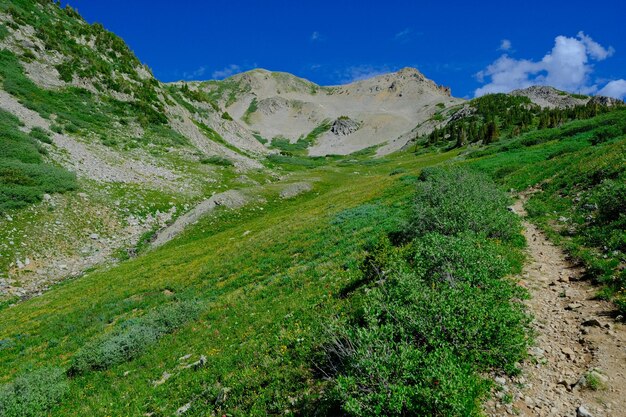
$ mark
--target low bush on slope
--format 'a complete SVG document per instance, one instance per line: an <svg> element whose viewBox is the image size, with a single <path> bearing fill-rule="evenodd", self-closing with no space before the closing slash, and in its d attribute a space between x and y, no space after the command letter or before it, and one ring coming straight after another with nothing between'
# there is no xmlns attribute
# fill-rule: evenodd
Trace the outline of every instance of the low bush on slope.
<svg viewBox="0 0 626 417"><path fill-rule="evenodd" d="M145 350L156 343L163 335L170 333L189 321L196 319L200 311L200 305L195 302L181 302L161 307L142 317L128 320L111 332L89 342L74 356L68 373L73 376L91 370L105 370L114 365L120 364L133 359L140 355Z"/></svg>
<svg viewBox="0 0 626 417"><path fill-rule="evenodd" d="M65 397L69 391L69 387L64 375L63 369L57 368L43 368L28 374L24 375L17 378L11 383L0 386L0 417L39 417L48 415L51 408Z"/></svg>
<svg viewBox="0 0 626 417"><path fill-rule="evenodd" d="M480 401L488 392L489 382L482 376L489 371L515 373L515 363L524 357L528 343L527 328L529 320L520 301L527 292L505 277L521 267L520 221L506 209L507 198L485 177L467 171L435 169L420 177L412 219L405 232L414 238L404 245L394 246L386 239L374 248L362 266L368 287L355 313L334 323L329 339L323 346L318 365L323 374L332 380L332 388L326 398L329 415L338 412L353 416L392 416L415 415L444 416L480 416ZM434 219L424 213L437 214Z"/></svg>
<svg viewBox="0 0 626 417"><path fill-rule="evenodd" d="M69 392L69 381L67 377L74 377L92 371L103 371L120 364L133 360L157 343L164 335L171 333L189 322L197 319L201 311L201 304L195 301L179 301L157 307L141 317L129 319L114 327L111 331L90 340L75 354L67 371L59 367L52 368L46 367L22 374L11 383L0 385L0 417L37 417L48 414Z"/></svg>

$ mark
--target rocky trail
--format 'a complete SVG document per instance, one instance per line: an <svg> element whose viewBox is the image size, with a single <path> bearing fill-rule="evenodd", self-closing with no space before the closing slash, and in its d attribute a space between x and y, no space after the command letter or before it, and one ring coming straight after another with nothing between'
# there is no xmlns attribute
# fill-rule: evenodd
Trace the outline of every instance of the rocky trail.
<svg viewBox="0 0 626 417"><path fill-rule="evenodd" d="M597 289L589 283L581 280L582 272L581 268L569 262L563 251L550 242L536 226L524 220L524 234L528 242L529 261L521 277L520 285L526 286L532 296L526 303L534 318L535 346L529 349L529 357L522 365L522 375L512 378L496 377L495 399L486 404L486 414L493 417L512 415L524 416L593 417L626 416L626 328L621 317L615 317L615 307L610 303L594 299ZM523 207L528 195L522 195L512 209L522 217L526 215Z"/></svg>

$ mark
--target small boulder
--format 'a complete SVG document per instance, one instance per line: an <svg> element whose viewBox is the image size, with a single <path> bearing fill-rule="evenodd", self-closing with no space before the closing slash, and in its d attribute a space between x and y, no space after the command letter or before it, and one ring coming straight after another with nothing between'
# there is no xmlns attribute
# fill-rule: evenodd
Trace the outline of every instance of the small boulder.
<svg viewBox="0 0 626 417"><path fill-rule="evenodd" d="M585 320L582 324L582 326L587 327L602 327L602 325L597 319L593 318Z"/></svg>

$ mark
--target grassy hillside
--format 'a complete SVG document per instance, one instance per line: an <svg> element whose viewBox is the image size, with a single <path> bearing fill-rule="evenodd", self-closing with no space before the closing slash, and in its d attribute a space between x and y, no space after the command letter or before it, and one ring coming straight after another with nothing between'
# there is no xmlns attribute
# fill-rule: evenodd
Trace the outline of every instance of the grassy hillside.
<svg viewBox="0 0 626 417"><path fill-rule="evenodd" d="M439 121L448 120L444 126L436 128L424 138L416 141L429 146L457 148L476 143L489 144L494 142L501 138L511 138L527 132L557 127L569 121L589 119L603 113L611 111L613 106L620 106L617 102L608 105L600 104L594 100L590 100L586 105L580 105L563 108L543 108L531 102L528 97L511 95L499 93L486 95L472 100L463 106L456 106L447 110L441 109L433 119Z"/></svg>
<svg viewBox="0 0 626 417"><path fill-rule="evenodd" d="M540 186L528 205L532 217L590 267L589 274L605 286L601 296L612 297L623 309L623 199L626 111L618 110L597 117L523 135L461 157L457 153L398 154L381 160L283 157L271 163L292 173L294 180L316 180L313 191L289 201L278 198L278 188L270 184L262 189L265 200L235 211L223 209L195 224L176 240L113 268L98 270L58 286L40 297L0 311L0 369L5 384L0 392L0 407L7 416L36 415L23 410L38 410L55 415L171 415L182 409L186 415L230 415L402 415L408 413L454 416L477 415L491 384L483 376L490 371L516 373L515 363L523 358L528 342L526 315L516 302L525 294L506 277L519 270L523 259L517 221L505 208L508 198L485 178L468 172L424 169L439 164L468 166L488 174L508 190Z"/></svg>
<svg viewBox="0 0 626 417"><path fill-rule="evenodd" d="M586 266L588 277L603 286L599 296L615 300L623 315L626 311L626 273L624 267L626 263L626 194L626 109L621 108L591 119L570 122L561 127L533 132L505 141L488 149L470 154L471 164L489 173L505 186L521 191L533 187L537 187L527 207L532 220L542 226L554 240L566 247L572 257Z"/></svg>
<svg viewBox="0 0 626 417"><path fill-rule="evenodd" d="M110 256L119 262L91 268L32 299L0 298L0 417L50 416L405 416L480 416L495 374L516 374L532 339L523 300L528 294L513 279L525 262L520 220L506 209L517 191L533 190L527 207L530 217L586 267L589 278L600 284L597 296L612 300L623 315L626 309L626 109L590 106L566 110L541 110L524 97L493 95L471 101L469 113L431 134L418 154L403 152L375 159L376 146L345 156L308 157L306 149L331 127L327 119L293 144L280 137L257 140L280 153L265 156L227 141L227 134L242 140L247 131L223 125L233 120L219 105L230 105L250 88L233 80L204 84L205 90L177 84L165 87L153 78L122 41L99 26L86 24L72 8L63 9L49 1L0 0L0 41L30 26L42 48L0 50L0 84L12 99L50 123L50 129L28 127L12 114L0 109L0 268L16 270L14 281L38 279L37 265L21 270L39 247L80 258L99 251L133 222L142 236L122 242ZM83 150L82 158L99 151L106 169L111 160L155 163L149 177L171 174L171 182L101 181L72 174L64 163L72 148L58 149L54 133ZM220 206L160 248L150 249L149 241L160 224L146 219L168 212L181 214L215 193L234 188L256 193L254 201L235 211ZM55 66L64 86L45 89L28 74L27 67L46 52L63 57ZM307 183L313 189L291 199L281 196L285 183ZM459 109L442 106L435 118L441 121ZM236 165L254 157L256 170Z"/></svg>
<svg viewBox="0 0 626 417"><path fill-rule="evenodd" d="M288 203L277 198L276 193L268 190L266 204L235 212L225 211L196 225L173 243L114 269L96 272L56 288L45 295L0 312L2 348L0 362L5 381L30 370L45 367L68 367L74 354L101 334L116 330L116 326L165 304L195 300L203 305L200 320L191 320L174 333L162 336L131 362L119 363L103 371L88 372L72 378L69 383L71 396L55 409L55 414L138 415L152 410L166 416L192 399L199 406L215 400L222 390L230 390L223 406L238 415L281 413L311 385L310 364L302 356L317 341L312 338L323 322L341 310L348 302L337 293L353 280L354 269L363 255L361 248L365 242L374 240L391 226L360 221L349 233L343 234L329 224L341 210L384 197L371 212L386 216L389 210L402 211L412 188L412 180L388 175L399 163L412 170L448 159L449 155L432 155L416 163L410 158L374 167L324 168L309 174L321 178L314 192ZM203 355L208 359L204 367L181 369L178 358L191 354L190 363ZM158 380L166 370L177 375L161 386L154 387L151 381ZM132 393L119 401L121 392Z"/></svg>

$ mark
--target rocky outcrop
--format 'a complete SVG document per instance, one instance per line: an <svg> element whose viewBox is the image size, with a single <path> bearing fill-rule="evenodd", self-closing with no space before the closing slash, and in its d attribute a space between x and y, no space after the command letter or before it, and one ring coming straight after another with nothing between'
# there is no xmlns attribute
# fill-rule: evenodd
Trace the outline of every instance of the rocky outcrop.
<svg viewBox="0 0 626 417"><path fill-rule="evenodd" d="M510 94L514 96L521 96L528 97L534 103L545 108L565 108L588 104L588 103L606 106L613 106L624 105L624 101L604 96L589 96L577 94L573 94L548 86L532 86L525 89L514 90Z"/></svg>
<svg viewBox="0 0 626 417"><path fill-rule="evenodd" d="M625 105L624 101L617 99L609 97L603 96L595 96L590 99L589 103L591 104L595 104L603 106L611 107L618 106L623 106Z"/></svg>
<svg viewBox="0 0 626 417"><path fill-rule="evenodd" d="M298 182L300 183L295 183L287 185L280 193L280 199L290 199L295 197L299 195L312 190L312 184L305 182Z"/></svg>
<svg viewBox="0 0 626 417"><path fill-rule="evenodd" d="M357 131L360 127L360 123L353 120L348 117L340 117L334 121L330 129L332 133L338 136L346 136L351 134Z"/></svg>
<svg viewBox="0 0 626 417"><path fill-rule="evenodd" d="M290 103L285 98L279 97L270 97L272 98L263 99L258 102L258 111L263 113L265 115L272 115L288 107Z"/></svg>
<svg viewBox="0 0 626 417"><path fill-rule="evenodd" d="M579 105L585 105L591 98L587 96L575 95L547 86L532 86L525 89L514 90L510 94L514 96L522 96L527 97L534 103L545 108L562 108L573 107Z"/></svg>

